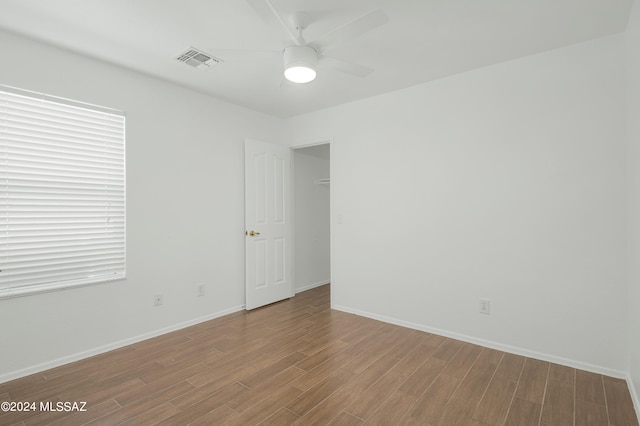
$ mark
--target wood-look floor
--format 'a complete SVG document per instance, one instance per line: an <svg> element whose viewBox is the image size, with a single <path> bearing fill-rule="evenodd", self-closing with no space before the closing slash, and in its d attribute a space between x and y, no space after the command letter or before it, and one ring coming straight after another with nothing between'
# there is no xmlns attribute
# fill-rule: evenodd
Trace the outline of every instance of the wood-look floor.
<svg viewBox="0 0 640 426"><path fill-rule="evenodd" d="M86 412L0 412L0 425L188 425L277 425L300 424L341 425L504 425L638 425L628 388L624 381L400 327L329 309L329 286L324 286L299 294L292 299L250 312L240 312L41 373L0 385L0 401L31 402L86 402Z"/></svg>

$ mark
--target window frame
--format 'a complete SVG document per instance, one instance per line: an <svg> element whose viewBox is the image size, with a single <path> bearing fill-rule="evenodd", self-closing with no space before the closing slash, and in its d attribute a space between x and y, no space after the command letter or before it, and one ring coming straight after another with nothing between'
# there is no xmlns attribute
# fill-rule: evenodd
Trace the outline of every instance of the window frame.
<svg viewBox="0 0 640 426"><path fill-rule="evenodd" d="M8 86L0 85L0 266L0 300L4 299L103 283L126 279L126 115L121 111Z"/></svg>

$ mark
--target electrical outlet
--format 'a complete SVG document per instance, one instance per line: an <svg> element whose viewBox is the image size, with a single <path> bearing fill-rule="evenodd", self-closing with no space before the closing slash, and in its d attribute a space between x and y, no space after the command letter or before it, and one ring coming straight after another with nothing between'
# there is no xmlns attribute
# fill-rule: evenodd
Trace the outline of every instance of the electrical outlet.
<svg viewBox="0 0 640 426"><path fill-rule="evenodd" d="M479 308L480 306L479 312L483 314L490 314L490 300L488 299L480 299L479 302Z"/></svg>
<svg viewBox="0 0 640 426"><path fill-rule="evenodd" d="M197 284L197 295L198 297L202 297L205 296L205 285L203 284Z"/></svg>
<svg viewBox="0 0 640 426"><path fill-rule="evenodd" d="M163 304L163 296L162 294L158 294L153 296L153 302L154 306L159 306Z"/></svg>

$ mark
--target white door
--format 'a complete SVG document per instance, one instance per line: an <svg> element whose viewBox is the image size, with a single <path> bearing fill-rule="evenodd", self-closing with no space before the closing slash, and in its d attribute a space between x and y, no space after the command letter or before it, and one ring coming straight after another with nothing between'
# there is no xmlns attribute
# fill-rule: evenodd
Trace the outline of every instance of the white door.
<svg viewBox="0 0 640 426"><path fill-rule="evenodd" d="M292 269L293 265L290 181L290 151L288 147L251 140L245 140L245 284L246 288L245 307L249 310L288 298L293 296Z"/></svg>

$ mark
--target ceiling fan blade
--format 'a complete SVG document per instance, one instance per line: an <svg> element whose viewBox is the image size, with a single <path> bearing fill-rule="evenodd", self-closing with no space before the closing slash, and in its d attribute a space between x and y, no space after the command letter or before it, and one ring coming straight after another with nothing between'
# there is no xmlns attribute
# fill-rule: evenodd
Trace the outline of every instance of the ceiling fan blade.
<svg viewBox="0 0 640 426"><path fill-rule="evenodd" d="M373 69L365 66L345 61L335 58L321 55L318 60L318 65L324 67L330 68L345 73L360 77L366 77L374 71Z"/></svg>
<svg viewBox="0 0 640 426"><path fill-rule="evenodd" d="M298 45L305 45L304 41L298 33L288 25L281 15L277 11L269 0L246 0L246 1L263 21L272 28L284 29L286 34L292 41Z"/></svg>
<svg viewBox="0 0 640 426"><path fill-rule="evenodd" d="M359 36L379 26L383 25L389 21L389 18L383 10L379 9L360 17L336 29L315 41L311 44L318 46L322 50Z"/></svg>

